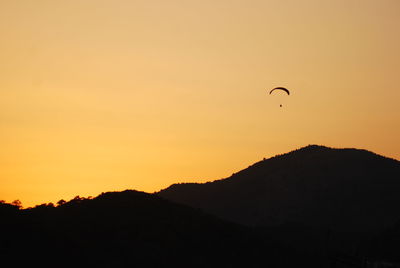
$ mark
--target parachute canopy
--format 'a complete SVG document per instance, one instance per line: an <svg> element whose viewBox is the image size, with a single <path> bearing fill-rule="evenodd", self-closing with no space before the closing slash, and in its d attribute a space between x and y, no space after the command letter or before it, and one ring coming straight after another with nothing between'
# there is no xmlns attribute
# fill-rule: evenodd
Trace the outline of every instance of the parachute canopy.
<svg viewBox="0 0 400 268"><path fill-rule="evenodd" d="M290 94L289 90L283 87L277 87L273 89L272 89L269 94L270 94L274 91L277 90L281 90L285 91L289 96Z"/></svg>

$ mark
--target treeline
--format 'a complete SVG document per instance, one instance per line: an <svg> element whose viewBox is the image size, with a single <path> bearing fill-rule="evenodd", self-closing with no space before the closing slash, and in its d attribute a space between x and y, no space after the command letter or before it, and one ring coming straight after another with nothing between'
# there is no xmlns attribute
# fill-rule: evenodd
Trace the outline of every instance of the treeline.
<svg viewBox="0 0 400 268"><path fill-rule="evenodd" d="M103 193L95 198L85 198L77 197L67 202L59 202L55 205L51 204L43 204L32 208L22 209L16 204L0 203L0 258L3 263L7 262L15 266L34 265L57 267L85 266L90 267L158 267L168 265L176 267L290 267L306 258L259 235L250 228L227 222L205 213L200 210L173 203L157 196L135 191Z"/></svg>

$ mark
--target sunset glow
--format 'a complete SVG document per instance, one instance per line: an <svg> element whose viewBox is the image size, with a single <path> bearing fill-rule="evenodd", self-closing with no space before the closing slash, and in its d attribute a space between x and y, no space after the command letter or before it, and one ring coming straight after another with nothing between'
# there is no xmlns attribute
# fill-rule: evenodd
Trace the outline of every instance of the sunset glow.
<svg viewBox="0 0 400 268"><path fill-rule="evenodd" d="M0 2L0 193L0 198L10 202L19 198L25 207L80 196L97 195L102 192L129 189L154 192L177 182L203 182L227 177L257 161L310 144L365 149L400 160L400 0L316 0L188 1L136 0L8 1ZM271 89L279 86L291 89L290 96L282 94L268 95Z"/></svg>

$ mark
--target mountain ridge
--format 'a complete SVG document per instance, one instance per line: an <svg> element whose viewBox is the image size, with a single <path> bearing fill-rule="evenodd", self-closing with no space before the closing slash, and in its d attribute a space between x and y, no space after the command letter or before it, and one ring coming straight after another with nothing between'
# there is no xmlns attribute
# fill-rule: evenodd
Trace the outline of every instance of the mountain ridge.
<svg viewBox="0 0 400 268"><path fill-rule="evenodd" d="M263 267L272 265L274 267L291 267L295 263L285 257L289 256L296 257L299 262L311 260L269 239L256 233L250 228L222 220L197 209L169 201L155 195L132 190L127 190L120 192L106 192L94 198L84 198L76 197L70 201L61 203L56 206L49 204L43 204L32 208L20 209L15 205L0 203L0 257L3 263L15 267L38 264L42 267L85 267L157 267L169 265L176 267Z"/></svg>
<svg viewBox="0 0 400 268"><path fill-rule="evenodd" d="M347 148L332 148L316 145L311 145L257 162L227 178L205 183L174 184L156 194L175 202L195 207L224 219L258 229L283 244L316 256L328 256L333 259L342 258L337 256L353 256L355 262L362 266L364 256L375 256L400 261L396 256L396 241L400 241L400 213L400 162L396 159L385 157L363 149ZM389 234L395 234L392 239Z"/></svg>
<svg viewBox="0 0 400 268"><path fill-rule="evenodd" d="M167 187L156 192L156 194L176 185L187 184L192 185L196 185L207 184L224 180L229 179L242 172L252 167L257 166L265 161L272 160L276 160L281 158L287 156L294 154L307 152L336 151L350 151L363 152L375 157L380 157L397 162L399 162L399 160L376 153L369 150L349 147L337 148L314 144L309 144L309 145L287 152L288 153L277 154L268 158L263 158L263 160L258 161L248 166L248 167L235 172L230 176L225 178L217 179L205 182L184 182L174 183Z"/></svg>
<svg viewBox="0 0 400 268"><path fill-rule="evenodd" d="M392 213L379 213L378 207L382 208L393 202L400 202L395 191L400 190L400 162L394 159L385 157L366 150L350 148L339 149L316 145L310 145L302 148L257 162L227 178L205 183L187 183L174 184L156 193L165 198L177 202L200 208L211 213L232 221L251 226L280 224L289 221L298 221L306 224L317 223L318 227L327 227L343 231L369 231L383 228L386 223L390 224L398 218ZM370 208L381 218L386 218L383 225L375 219L370 223L365 223L359 227L355 214L367 213ZM349 223L334 221L339 215L337 210L342 210L344 219L353 218ZM371 201L367 199L368 195L382 196ZM324 206L313 205L313 203L323 202ZM390 184L391 188L384 185Z"/></svg>
<svg viewBox="0 0 400 268"><path fill-rule="evenodd" d="M94 198L82 198L78 196L67 202L62 200L55 206L51 203L23 209L17 204L0 203L0 258L6 263L17 265L38 264L46 266L70 267L77 264L88 266L107 267L113 266L126 267L135 266L158 267L168 263L176 267L263 267L267 265L274 267L290 267L297 266L320 267L326 264L333 265L347 259L351 264L364 265L366 261L399 260L397 253L400 230L400 196L400 162L365 150L350 148L340 149L311 144L305 147L259 161L227 178L205 183L174 184L159 192L152 194L131 190L103 193Z"/></svg>

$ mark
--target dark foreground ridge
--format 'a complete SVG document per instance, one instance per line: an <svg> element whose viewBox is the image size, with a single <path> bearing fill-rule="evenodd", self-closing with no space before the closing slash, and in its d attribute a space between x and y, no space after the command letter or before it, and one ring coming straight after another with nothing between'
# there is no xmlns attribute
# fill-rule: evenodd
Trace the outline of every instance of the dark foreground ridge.
<svg viewBox="0 0 400 268"><path fill-rule="evenodd" d="M263 230L280 241L293 247L322 255L340 252L351 255L366 256L374 255L400 261L400 248L395 242L399 237L389 240L390 234L399 234L400 220L400 162L365 150L353 149L336 149L315 145L311 145L306 147L261 161L225 179L202 184L190 183L175 184L157 194L167 199L201 209L224 219Z"/></svg>
<svg viewBox="0 0 400 268"><path fill-rule="evenodd" d="M4 267L66 267L266 267L289 267L297 263L311 262L306 256L298 254L273 242L267 237L257 234L249 228L224 221L193 208L172 203L154 195L135 191L105 193L93 199L77 198L56 207L46 204L23 210L10 204L0 203L0 261Z"/></svg>
<svg viewBox="0 0 400 268"><path fill-rule="evenodd" d="M4 267L224 267L400 267L400 162L364 150L350 149L336 149L312 145L261 161L225 179L203 184L176 184L156 194L150 194L131 190L104 193L95 198L74 198L68 202L60 201L57 206L46 204L22 210L17 204L0 203L0 267Z"/></svg>

